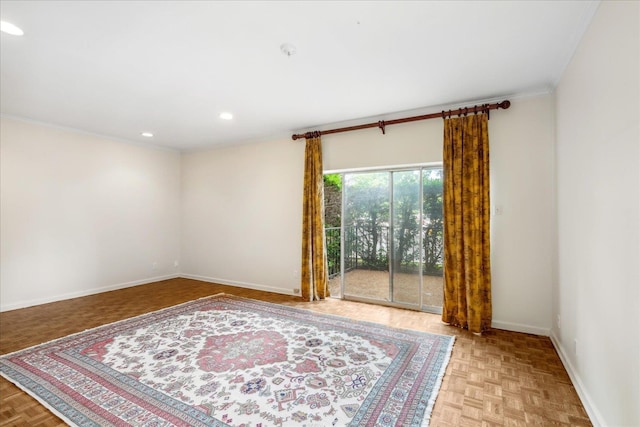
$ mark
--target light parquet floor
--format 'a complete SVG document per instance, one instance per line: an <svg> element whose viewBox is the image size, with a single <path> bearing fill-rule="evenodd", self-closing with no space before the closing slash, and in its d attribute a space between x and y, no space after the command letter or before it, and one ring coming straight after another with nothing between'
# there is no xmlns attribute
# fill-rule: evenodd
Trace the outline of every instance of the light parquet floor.
<svg viewBox="0 0 640 427"><path fill-rule="evenodd" d="M362 320L382 323L389 326L457 336L446 374L432 414L430 426L591 426L590 421L550 340L546 337L496 330L480 336L442 324L438 315L333 299L321 302L304 302L295 297L207 283L188 279L174 279L151 284L17 310L0 313L0 353L4 354L94 327L220 292ZM0 378L0 426L55 426L64 425L58 418L25 393L3 378Z"/></svg>

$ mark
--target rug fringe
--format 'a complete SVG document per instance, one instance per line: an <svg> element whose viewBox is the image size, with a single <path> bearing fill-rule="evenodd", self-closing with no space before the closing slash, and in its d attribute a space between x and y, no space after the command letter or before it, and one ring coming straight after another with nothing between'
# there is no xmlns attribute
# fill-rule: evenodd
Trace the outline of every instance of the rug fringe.
<svg viewBox="0 0 640 427"><path fill-rule="evenodd" d="M430 423L430 420L435 402L440 391L442 382L446 373L446 369L450 361L455 340L456 336L452 336L450 342L446 350L446 355L435 383L434 388L435 393L433 393L428 402L423 419L422 423L422 427L428 427Z"/></svg>

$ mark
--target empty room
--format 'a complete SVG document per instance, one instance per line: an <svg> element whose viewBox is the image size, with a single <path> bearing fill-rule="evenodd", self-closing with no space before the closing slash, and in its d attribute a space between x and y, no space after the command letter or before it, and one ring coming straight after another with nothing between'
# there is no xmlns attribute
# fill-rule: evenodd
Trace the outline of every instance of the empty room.
<svg viewBox="0 0 640 427"><path fill-rule="evenodd" d="M0 426L573 426L640 427L640 2L636 1L0 1Z"/></svg>

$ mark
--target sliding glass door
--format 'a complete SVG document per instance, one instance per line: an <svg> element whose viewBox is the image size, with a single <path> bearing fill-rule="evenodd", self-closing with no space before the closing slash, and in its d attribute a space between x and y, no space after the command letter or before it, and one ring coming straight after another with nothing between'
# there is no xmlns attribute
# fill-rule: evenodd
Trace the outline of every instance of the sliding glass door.
<svg viewBox="0 0 640 427"><path fill-rule="evenodd" d="M442 169L438 166L407 169L344 173L325 176L326 229L330 278L331 296L437 312L441 310L442 302Z"/></svg>
<svg viewBox="0 0 640 427"><path fill-rule="evenodd" d="M364 301L441 313L443 286L442 168L437 166L406 169L346 173L325 175L325 213L329 271L330 275L329 287L333 297Z"/></svg>

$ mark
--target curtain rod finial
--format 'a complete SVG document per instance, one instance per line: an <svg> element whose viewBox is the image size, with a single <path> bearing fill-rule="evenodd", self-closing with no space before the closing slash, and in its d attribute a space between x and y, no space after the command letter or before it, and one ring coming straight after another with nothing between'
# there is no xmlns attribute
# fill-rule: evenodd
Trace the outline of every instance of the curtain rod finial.
<svg viewBox="0 0 640 427"><path fill-rule="evenodd" d="M509 108L511 104L509 100L506 100L498 104L499 108L506 109L508 109Z"/></svg>

